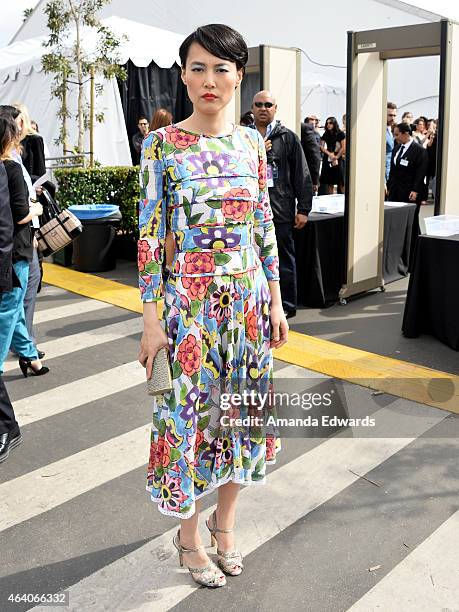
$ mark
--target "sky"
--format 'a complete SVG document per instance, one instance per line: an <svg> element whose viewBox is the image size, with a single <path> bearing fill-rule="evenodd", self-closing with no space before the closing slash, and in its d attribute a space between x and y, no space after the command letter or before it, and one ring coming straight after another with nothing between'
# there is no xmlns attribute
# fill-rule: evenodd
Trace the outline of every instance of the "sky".
<svg viewBox="0 0 459 612"><path fill-rule="evenodd" d="M23 20L23 11L28 8L34 8L38 2L38 0L0 0L0 13L1 17L0 26L0 48L6 46L14 35L21 25Z"/></svg>

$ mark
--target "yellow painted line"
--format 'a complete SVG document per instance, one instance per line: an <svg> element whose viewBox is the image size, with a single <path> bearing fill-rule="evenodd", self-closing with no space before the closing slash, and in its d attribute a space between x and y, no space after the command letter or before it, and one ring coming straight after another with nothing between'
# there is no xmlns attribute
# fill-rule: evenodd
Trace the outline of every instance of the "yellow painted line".
<svg viewBox="0 0 459 612"><path fill-rule="evenodd" d="M289 343L274 352L276 359L369 388L403 398L459 414L459 377L447 373L342 345L289 330ZM142 314L142 305L138 289L120 283L52 264L44 263L44 282L90 298L109 303Z"/></svg>
<svg viewBox="0 0 459 612"><path fill-rule="evenodd" d="M340 379L389 394L459 414L459 377L451 374L368 352L295 332L290 330L288 343L274 352L276 359Z"/></svg>
<svg viewBox="0 0 459 612"><path fill-rule="evenodd" d="M77 294L111 304L134 312L141 313L143 312L142 304L138 288L129 286L93 275L80 272L54 264L43 263L43 281L48 284L53 285Z"/></svg>

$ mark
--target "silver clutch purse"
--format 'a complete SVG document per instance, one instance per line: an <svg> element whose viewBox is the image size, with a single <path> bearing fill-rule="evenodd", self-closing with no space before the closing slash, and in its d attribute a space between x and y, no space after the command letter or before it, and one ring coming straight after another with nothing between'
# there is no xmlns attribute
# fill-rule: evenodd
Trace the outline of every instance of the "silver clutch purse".
<svg viewBox="0 0 459 612"><path fill-rule="evenodd" d="M172 390L172 379L167 348L163 346L157 353L153 361L151 378L147 379L147 393L153 396L160 395Z"/></svg>

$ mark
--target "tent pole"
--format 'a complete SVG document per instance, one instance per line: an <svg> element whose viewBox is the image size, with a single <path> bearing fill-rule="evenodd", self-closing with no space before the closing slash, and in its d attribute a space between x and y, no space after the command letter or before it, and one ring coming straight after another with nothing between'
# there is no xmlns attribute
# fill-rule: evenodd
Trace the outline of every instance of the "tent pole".
<svg viewBox="0 0 459 612"><path fill-rule="evenodd" d="M94 92L95 86L94 71L94 67L95 66L91 65L90 70L90 120L89 124L90 140L90 167L93 167L94 163L94 101Z"/></svg>

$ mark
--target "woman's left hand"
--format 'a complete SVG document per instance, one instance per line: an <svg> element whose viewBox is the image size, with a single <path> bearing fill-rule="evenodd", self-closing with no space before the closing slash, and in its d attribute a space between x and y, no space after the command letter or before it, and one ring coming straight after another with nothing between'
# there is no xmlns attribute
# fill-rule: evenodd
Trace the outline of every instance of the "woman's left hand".
<svg viewBox="0 0 459 612"><path fill-rule="evenodd" d="M273 348L278 348L285 344L288 340L288 333L289 327L282 306L271 306L270 314L271 326L272 329L270 347Z"/></svg>

